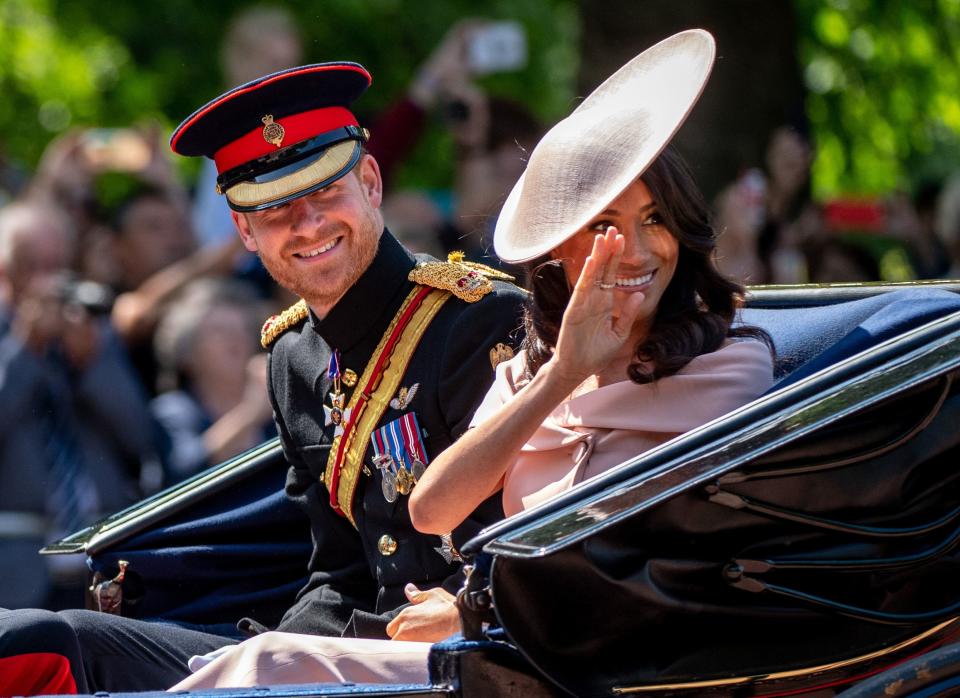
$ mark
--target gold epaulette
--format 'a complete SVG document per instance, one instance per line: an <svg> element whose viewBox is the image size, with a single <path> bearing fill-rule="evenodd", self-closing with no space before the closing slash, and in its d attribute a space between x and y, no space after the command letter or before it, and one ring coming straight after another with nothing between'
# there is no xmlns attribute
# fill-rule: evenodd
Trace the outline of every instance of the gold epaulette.
<svg viewBox="0 0 960 698"><path fill-rule="evenodd" d="M267 319L261 330L261 345L266 349L282 334L288 329L302 322L308 315L308 308L305 300L301 299L296 303L285 310L278 315L274 315Z"/></svg>
<svg viewBox="0 0 960 698"><path fill-rule="evenodd" d="M408 276L409 280L422 285L449 291L458 298L470 303L478 301L493 290L492 279L514 282L515 277L485 265L466 261L462 252L451 252L446 262L426 262L418 263Z"/></svg>

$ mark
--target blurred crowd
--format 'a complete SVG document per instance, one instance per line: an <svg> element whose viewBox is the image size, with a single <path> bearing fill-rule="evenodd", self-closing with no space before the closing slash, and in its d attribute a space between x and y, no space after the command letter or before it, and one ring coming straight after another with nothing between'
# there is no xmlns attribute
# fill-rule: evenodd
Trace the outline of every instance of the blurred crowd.
<svg viewBox="0 0 960 698"><path fill-rule="evenodd" d="M82 605L75 592L85 575L80 556L39 558L38 547L250 448L274 434L258 329L265 318L293 302L266 274L257 259L242 248L223 198L215 194L215 168L207 162L191 192L177 179L162 131L154 126L70 131L50 144L33 176L4 178L0 212L0 452L0 608ZM721 267L748 284L935 278L960 275L960 177L874 202L813 202L810 183L813 149L802 127L784 126L771 134L765 162L750 165L716 197L715 208ZM412 250L440 257L456 248L475 260L498 266L490 245L497 211L545 127L522 105L484 93L475 78L486 69L471 59L470 42L484 22L469 20L456 24L413 75L407 90L370 124L370 150L378 160L387 186L383 209L387 227ZM254 8L235 18L224 41L223 70L229 86L301 63L303 46L294 20L280 9ZM391 179L433 119L449 131L455 165L454 179L445 193L391 187Z"/></svg>
<svg viewBox="0 0 960 698"><path fill-rule="evenodd" d="M944 181L927 181L914 192L897 191L875 199L836 200L818 204L811 197L811 175L814 151L803 124L779 126L769 137L764 162L744 169L740 176L721 191L715 202L715 225L720 234L718 241L718 260L723 271L749 285L919 280L960 277L960 172Z"/></svg>

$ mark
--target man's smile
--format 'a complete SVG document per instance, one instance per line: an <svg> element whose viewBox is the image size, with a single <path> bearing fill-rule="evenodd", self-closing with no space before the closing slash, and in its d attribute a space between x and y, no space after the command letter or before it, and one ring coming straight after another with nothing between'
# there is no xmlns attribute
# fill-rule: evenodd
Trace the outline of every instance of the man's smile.
<svg viewBox="0 0 960 698"><path fill-rule="evenodd" d="M296 252L293 256L302 259L308 259L317 257L335 248L343 238L339 236L326 243L315 248L300 252Z"/></svg>

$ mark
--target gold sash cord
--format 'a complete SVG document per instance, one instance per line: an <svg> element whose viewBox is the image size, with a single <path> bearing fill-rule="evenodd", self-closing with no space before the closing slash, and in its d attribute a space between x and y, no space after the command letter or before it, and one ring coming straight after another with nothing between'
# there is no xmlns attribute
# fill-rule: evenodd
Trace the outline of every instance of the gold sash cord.
<svg viewBox="0 0 960 698"><path fill-rule="evenodd" d="M411 358L424 332L436 314L452 294L448 291L417 285L407 297L385 332L366 367L345 411L346 418L343 433L334 438L323 480L330 493L330 503L334 510L344 516L356 527L352 504L370 437L401 381Z"/></svg>

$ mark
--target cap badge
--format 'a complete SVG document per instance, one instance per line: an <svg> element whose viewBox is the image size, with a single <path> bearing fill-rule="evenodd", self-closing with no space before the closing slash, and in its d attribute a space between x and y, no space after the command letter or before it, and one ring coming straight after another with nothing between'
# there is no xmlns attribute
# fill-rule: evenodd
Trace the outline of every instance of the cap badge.
<svg viewBox="0 0 960 698"><path fill-rule="evenodd" d="M285 135L285 129L281 124L274 122L272 115L269 114L262 117L262 121L264 125L262 132L262 136L265 141L274 145L278 148L282 147L282 142Z"/></svg>

